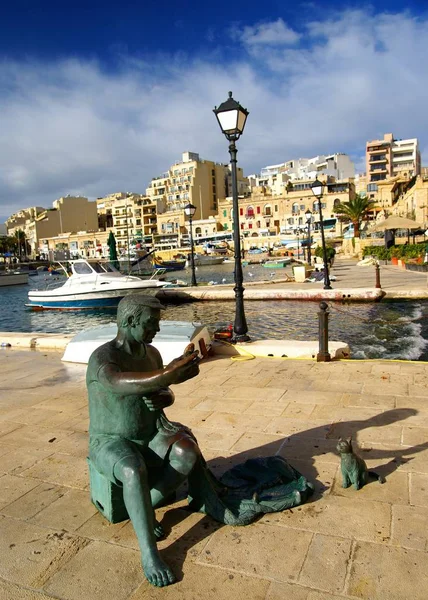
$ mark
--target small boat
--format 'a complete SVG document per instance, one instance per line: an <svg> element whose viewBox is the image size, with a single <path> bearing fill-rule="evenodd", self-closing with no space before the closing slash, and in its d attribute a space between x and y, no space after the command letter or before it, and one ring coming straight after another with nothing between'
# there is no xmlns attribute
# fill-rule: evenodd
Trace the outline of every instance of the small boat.
<svg viewBox="0 0 428 600"><path fill-rule="evenodd" d="M152 343L160 352L165 365L182 354L188 344L193 342L201 358L206 356L211 346L212 341L208 328L200 323L177 321L172 321L160 320L160 330L156 335ZM65 352L62 358L63 361L87 364L90 356L95 349L113 339L117 333L117 326L115 322L87 329L74 336L67 345Z"/></svg>
<svg viewBox="0 0 428 600"><path fill-rule="evenodd" d="M207 255L196 253L194 253L194 262L195 266L208 266L220 264L224 262L224 256ZM186 267L191 267L191 256L190 253L186 261Z"/></svg>
<svg viewBox="0 0 428 600"><path fill-rule="evenodd" d="M10 286L15 285L21 285L28 284L29 273L17 270L13 271L4 272L0 273L0 287Z"/></svg>
<svg viewBox="0 0 428 600"><path fill-rule="evenodd" d="M168 272L171 271L184 270L186 264L186 260L184 259L163 260L159 258L155 257L153 260L153 265L154 269L163 269Z"/></svg>
<svg viewBox="0 0 428 600"><path fill-rule="evenodd" d="M125 295L134 292L139 292L149 289L168 287L175 287L171 283L152 278L144 280L137 277L122 274L108 262L94 261L88 261L84 259L70 260L67 264L58 263L67 275L67 280L58 287L52 287L42 290L31 290L28 295L29 303L25 305L34 310L43 310L50 309L65 310L114 308Z"/></svg>
<svg viewBox="0 0 428 600"><path fill-rule="evenodd" d="M263 263L262 266L268 268L283 268L287 266L291 263L293 259L291 258L284 258L280 260L269 260Z"/></svg>

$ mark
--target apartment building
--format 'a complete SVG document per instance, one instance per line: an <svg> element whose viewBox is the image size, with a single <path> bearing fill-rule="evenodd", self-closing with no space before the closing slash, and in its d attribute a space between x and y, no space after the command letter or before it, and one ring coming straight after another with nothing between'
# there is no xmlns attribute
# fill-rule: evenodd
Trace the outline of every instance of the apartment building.
<svg viewBox="0 0 428 600"><path fill-rule="evenodd" d="M34 241L29 239L29 234L27 224L36 219L38 215L44 213L47 209L38 206L23 209L11 215L5 222L7 233L10 236L14 236L18 231L22 231L25 233L26 237L32 248L34 247Z"/></svg>
<svg viewBox="0 0 428 600"><path fill-rule="evenodd" d="M153 237L157 231L157 212L159 205L156 199L139 194L126 192L117 192L102 198L97 199L98 214L101 228L108 230L112 230L115 235L119 252L127 252L128 247L136 246L138 244L151 245L153 242Z"/></svg>
<svg viewBox="0 0 428 600"><path fill-rule="evenodd" d="M109 232L105 231L97 231L89 232L83 231L76 233L65 233L42 239L39 248L40 255L49 260L63 260L79 258L109 258L109 249L107 243Z"/></svg>
<svg viewBox="0 0 428 600"><path fill-rule="evenodd" d="M281 196L274 195L269 187L261 186L253 187L250 195L239 198L239 216L241 233L246 237L291 233L306 226L305 212L309 209L312 213L314 231L319 230L320 217L319 212L319 205L311 190L312 179L297 180L290 184ZM324 195L322 199L323 218L325 227L335 233L340 233L340 224L336 217L335 208L338 204L346 202L355 195L355 187L353 178L337 181L331 177L320 177L320 180L325 182ZM218 219L224 231L233 230L233 210L231 197L220 201Z"/></svg>
<svg viewBox="0 0 428 600"><path fill-rule="evenodd" d="M322 176L335 178L337 180L346 180L355 176L355 166L349 156L343 153L337 153L329 155L321 155L310 158L303 158L295 159L282 163L265 167L261 169L260 175L252 175L248 177L251 187L268 186L272 191L273 195L281 195L287 187L289 181L293 182L300 180L314 180L318 177Z"/></svg>
<svg viewBox="0 0 428 600"><path fill-rule="evenodd" d="M18 229L24 231L30 250L31 257L37 255L43 245L43 240L65 232L94 231L98 231L98 221L96 203L88 201L86 197L76 196L66 196L54 201L52 210L39 207L33 207L19 211L10 217L6 222L9 235L13 235Z"/></svg>
<svg viewBox="0 0 428 600"><path fill-rule="evenodd" d="M401 176L408 179L420 174L421 170L421 157L417 138L402 140L398 140L394 138L392 133L386 133L382 140L376 140L368 141L366 145L366 157L367 189L368 193L376 191L376 183L394 177Z"/></svg>
<svg viewBox="0 0 428 600"><path fill-rule="evenodd" d="M196 206L194 221L204 221L216 215L218 211L218 199L226 197L231 193L231 171L229 166L200 158L198 153L184 152L180 161L172 165L167 172L153 179L146 191L147 196L157 205L157 234L154 240L155 246L159 248L172 248L180 246L182 235L186 241L189 235L188 222L185 218L184 208L189 202ZM237 173L239 193L244 193L248 191L248 182L243 174L242 169L238 168Z"/></svg>

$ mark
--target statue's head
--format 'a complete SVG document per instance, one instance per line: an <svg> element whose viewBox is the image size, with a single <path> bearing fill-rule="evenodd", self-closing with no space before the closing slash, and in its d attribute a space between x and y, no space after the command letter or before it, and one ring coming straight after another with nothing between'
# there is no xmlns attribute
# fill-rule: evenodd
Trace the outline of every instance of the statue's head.
<svg viewBox="0 0 428 600"><path fill-rule="evenodd" d="M165 309L156 297L144 294L135 293L127 295L119 302L117 314L117 323L119 330L128 330L137 341L142 342L150 343L159 330L159 325L161 310Z"/></svg>

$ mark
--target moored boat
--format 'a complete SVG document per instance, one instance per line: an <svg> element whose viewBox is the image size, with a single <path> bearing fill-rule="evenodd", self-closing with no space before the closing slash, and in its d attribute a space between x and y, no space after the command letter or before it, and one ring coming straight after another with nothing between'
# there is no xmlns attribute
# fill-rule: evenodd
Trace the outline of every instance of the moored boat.
<svg viewBox="0 0 428 600"><path fill-rule="evenodd" d="M177 321L171 321L161 320L159 324L160 330L153 340L152 345L156 347L161 354L164 364L168 364L172 360L183 354L186 347L190 342L194 344L201 358L206 356L211 346L212 341L208 328L200 323ZM117 326L115 322L88 329L79 333L70 340L62 357L63 361L87 364L90 356L95 349L113 339L117 333Z"/></svg>
<svg viewBox="0 0 428 600"><path fill-rule="evenodd" d="M157 257L153 258L153 265L154 269L158 270L159 269L163 269L168 272L170 271L183 270L186 265L186 261L187 260L183 259L163 260Z"/></svg>
<svg viewBox="0 0 428 600"><path fill-rule="evenodd" d="M42 290L31 290L28 295L29 302L26 306L34 310L44 310L48 309L65 310L110 308L117 306L121 298L130 293L165 287L174 287L171 283L152 278L144 280L137 277L122 274L109 263L81 259L69 261L67 265L59 263L68 276L67 280L60 287L49 288Z"/></svg>
<svg viewBox="0 0 428 600"><path fill-rule="evenodd" d="M209 266L221 264L225 261L223 256L207 255L196 253L194 253L194 262L195 266ZM191 256L189 253L186 263L186 267L191 267Z"/></svg>
<svg viewBox="0 0 428 600"><path fill-rule="evenodd" d="M283 268L287 266L291 263L293 259L291 258L282 258L284 259L276 260L269 260L263 263L262 266L268 268Z"/></svg>
<svg viewBox="0 0 428 600"><path fill-rule="evenodd" d="M18 270L16 271L8 272L4 272L0 273L0 287L10 286L15 285L23 285L28 284L28 280L29 274L28 272L22 272Z"/></svg>

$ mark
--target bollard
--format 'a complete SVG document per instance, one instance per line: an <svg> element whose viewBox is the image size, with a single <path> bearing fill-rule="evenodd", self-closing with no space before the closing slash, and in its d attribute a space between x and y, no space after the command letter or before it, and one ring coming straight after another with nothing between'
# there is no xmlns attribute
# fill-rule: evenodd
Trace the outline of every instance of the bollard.
<svg viewBox="0 0 428 600"><path fill-rule="evenodd" d="M320 310L318 314L319 320L319 352L317 355L317 362L330 362L331 357L328 351L328 318L329 314L328 310L328 306L326 302L322 301L319 305Z"/></svg>
<svg viewBox="0 0 428 600"><path fill-rule="evenodd" d="M380 262L376 261L375 268L375 273L376 279L375 288L380 289L381 289L380 276L380 268L379 263Z"/></svg>

